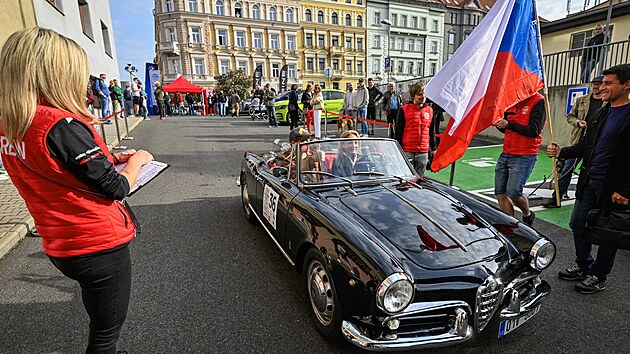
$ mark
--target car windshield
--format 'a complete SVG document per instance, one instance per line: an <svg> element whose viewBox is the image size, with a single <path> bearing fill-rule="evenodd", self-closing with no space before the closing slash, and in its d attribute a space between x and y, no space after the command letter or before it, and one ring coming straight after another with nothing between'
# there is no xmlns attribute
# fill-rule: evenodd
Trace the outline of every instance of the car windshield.
<svg viewBox="0 0 630 354"><path fill-rule="evenodd" d="M300 180L306 184L324 184L348 182L356 182L395 177L405 177L414 176L415 174L402 154L400 149L394 140L386 139L365 139L356 138L352 139L341 139L321 140L300 144Z"/></svg>

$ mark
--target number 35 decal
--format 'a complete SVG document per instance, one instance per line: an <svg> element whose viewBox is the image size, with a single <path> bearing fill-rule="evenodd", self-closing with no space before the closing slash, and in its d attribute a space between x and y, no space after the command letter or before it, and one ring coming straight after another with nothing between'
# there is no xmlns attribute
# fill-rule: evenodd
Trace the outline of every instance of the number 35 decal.
<svg viewBox="0 0 630 354"><path fill-rule="evenodd" d="M275 192L272 188L265 184L264 192L263 205L263 216L270 224L276 230L276 223L277 207L279 198L279 194Z"/></svg>

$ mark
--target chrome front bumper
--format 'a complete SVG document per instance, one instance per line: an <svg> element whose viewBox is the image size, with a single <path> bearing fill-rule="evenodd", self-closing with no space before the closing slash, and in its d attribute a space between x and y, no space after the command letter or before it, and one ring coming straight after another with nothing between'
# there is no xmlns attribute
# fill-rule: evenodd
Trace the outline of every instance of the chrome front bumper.
<svg viewBox="0 0 630 354"><path fill-rule="evenodd" d="M500 311L499 318L500 321L512 319L527 315L541 304L542 304L552 289L548 283L537 276L537 277L528 280L530 281L534 281L534 288L529 292L525 298L521 298L517 290L509 286L504 290L504 301L507 301L507 306Z"/></svg>
<svg viewBox="0 0 630 354"><path fill-rule="evenodd" d="M441 347L458 344L466 341L472 337L473 333L473 328L469 324L469 318L472 313L469 306L465 302L457 301L446 301L442 302L436 302L414 303L401 313L386 318L384 322L395 319L402 318L406 316L419 315L423 313L443 309L455 310L456 314L456 318L448 332L440 334L414 337L394 338L383 338L385 337L373 338L369 337L362 328L348 321L343 321L342 326L342 332L345 338L353 344L365 350L376 351L384 351L407 350Z"/></svg>

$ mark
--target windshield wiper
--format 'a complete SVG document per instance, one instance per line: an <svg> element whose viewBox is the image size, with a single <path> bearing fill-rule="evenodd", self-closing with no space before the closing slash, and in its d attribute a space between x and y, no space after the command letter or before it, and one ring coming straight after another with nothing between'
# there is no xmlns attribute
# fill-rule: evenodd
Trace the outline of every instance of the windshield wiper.
<svg viewBox="0 0 630 354"><path fill-rule="evenodd" d="M304 171L300 173L302 174L306 174L321 175L327 176L333 178L338 178L345 182L349 183L351 186L353 183L353 181L349 179L326 172L322 171Z"/></svg>
<svg viewBox="0 0 630 354"><path fill-rule="evenodd" d="M353 172L353 175L364 175L373 176L371 175L378 176L385 176L385 174L381 172L369 171L356 171L358 172Z"/></svg>

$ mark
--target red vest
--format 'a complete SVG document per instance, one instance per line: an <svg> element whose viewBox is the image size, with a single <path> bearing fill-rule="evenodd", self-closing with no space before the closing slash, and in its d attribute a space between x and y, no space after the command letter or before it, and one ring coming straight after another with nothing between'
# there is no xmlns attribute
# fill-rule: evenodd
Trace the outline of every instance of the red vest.
<svg viewBox="0 0 630 354"><path fill-rule="evenodd" d="M430 139L429 135L429 131L433 115L433 109L429 106L424 106L420 108L415 104L411 103L403 106L402 107L405 119L405 125L402 140L402 147L404 152L428 152L430 147L429 144Z"/></svg>
<svg viewBox="0 0 630 354"><path fill-rule="evenodd" d="M506 128L503 147L503 153L514 155L529 156L538 155L539 150L542 139L542 130L536 138L531 138L517 133ZM531 111L537 103L544 99L544 98L541 94L537 93L514 106L515 115L508 116L509 123L510 122L522 125L528 125Z"/></svg>
<svg viewBox="0 0 630 354"><path fill-rule="evenodd" d="M85 124L91 130L96 142L109 161L113 163L113 159L107 147L93 128L76 115L56 108L38 105L34 118L24 137L23 141L10 146L6 137L0 131L0 150L5 168L23 199L35 223L38 232L42 237L43 248L48 255L55 257L68 257L88 254L109 249L128 242L135 237L135 227L129 215L120 201L81 191L74 188L89 190L89 187L68 170L63 163L51 156L46 144L46 139L49 131L61 119L71 117ZM18 154L38 175L18 160ZM63 185L46 179L47 178L63 183Z"/></svg>

